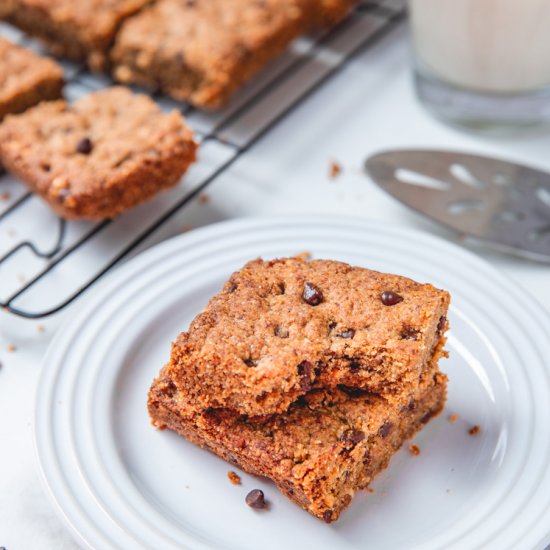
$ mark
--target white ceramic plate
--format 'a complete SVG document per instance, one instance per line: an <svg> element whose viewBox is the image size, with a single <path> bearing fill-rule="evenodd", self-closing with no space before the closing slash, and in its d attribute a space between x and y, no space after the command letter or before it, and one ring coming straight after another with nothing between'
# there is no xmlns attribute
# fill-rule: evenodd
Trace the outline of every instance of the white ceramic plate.
<svg viewBox="0 0 550 550"><path fill-rule="evenodd" d="M477 257L433 236L365 221L319 216L235 220L194 231L159 245L123 266L92 291L78 312L59 331L45 359L37 396L36 441L43 480L62 514L82 545L103 550L111 548L132 549L213 548L236 549L340 549L543 548L550 528L550 369L550 319L532 298ZM170 344L232 272L252 258L291 255L310 250L315 257L336 259L433 283L452 292L451 330L448 347L452 356L441 365L451 378L446 412L427 426L415 441L422 449L419 457L402 450L374 484L375 494L360 493L338 522L328 527L283 497L271 483L243 474L243 486L232 486L227 479L228 464L167 431L158 432L149 425L145 400L151 381L169 356ZM243 502L247 491L261 487L272 504L269 512L254 512ZM482 430L475 438L466 432L477 423ZM460 417L454 425L446 418L453 412Z"/></svg>

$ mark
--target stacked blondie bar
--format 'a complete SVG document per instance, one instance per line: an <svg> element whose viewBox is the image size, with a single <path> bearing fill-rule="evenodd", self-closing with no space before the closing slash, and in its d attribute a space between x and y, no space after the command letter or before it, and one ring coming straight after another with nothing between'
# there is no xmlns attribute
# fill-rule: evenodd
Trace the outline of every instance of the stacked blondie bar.
<svg viewBox="0 0 550 550"><path fill-rule="evenodd" d="M171 357L150 389L148 407L153 423L160 428L167 427L250 473L270 477L285 495L314 515L329 523L336 520L358 489L364 489L387 464L400 446L443 408L446 395L446 376L438 370L438 359L443 358L449 293L396 275L388 275L334 261L290 258L271 261L253 260L231 278L173 345Z"/></svg>

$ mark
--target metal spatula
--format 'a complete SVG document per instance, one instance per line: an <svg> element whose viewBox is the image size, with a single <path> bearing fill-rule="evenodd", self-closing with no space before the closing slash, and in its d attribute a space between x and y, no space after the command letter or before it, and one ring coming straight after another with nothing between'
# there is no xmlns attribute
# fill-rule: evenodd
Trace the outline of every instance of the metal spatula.
<svg viewBox="0 0 550 550"><path fill-rule="evenodd" d="M376 154L366 161L367 172L377 184L400 201L444 225L457 231L464 236L511 253L539 261L550 262L550 174L524 166L492 158L456 152L429 150L396 150Z"/></svg>

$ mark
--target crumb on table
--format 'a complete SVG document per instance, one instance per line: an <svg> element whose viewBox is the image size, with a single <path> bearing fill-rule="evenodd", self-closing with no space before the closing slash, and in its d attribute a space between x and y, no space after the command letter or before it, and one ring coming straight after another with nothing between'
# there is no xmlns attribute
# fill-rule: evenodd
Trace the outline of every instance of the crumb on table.
<svg viewBox="0 0 550 550"><path fill-rule="evenodd" d="M337 178L342 172L342 168L341 164L336 161L331 161L329 168L329 176L332 180L333 179Z"/></svg>
<svg viewBox="0 0 550 550"><path fill-rule="evenodd" d="M11 353L16 351L16 346L13 344L8 344L7 347L7 351Z"/></svg>
<svg viewBox="0 0 550 550"><path fill-rule="evenodd" d="M210 201L210 197L208 194L204 193L200 195L198 199L199 204L208 204Z"/></svg>
<svg viewBox="0 0 550 550"><path fill-rule="evenodd" d="M458 421L459 417L457 414L452 414L448 416L448 421L452 424L456 423Z"/></svg>
<svg viewBox="0 0 550 550"><path fill-rule="evenodd" d="M230 482L234 485L240 485L241 483L241 479L239 475L236 472L232 471L228 471L227 476Z"/></svg>

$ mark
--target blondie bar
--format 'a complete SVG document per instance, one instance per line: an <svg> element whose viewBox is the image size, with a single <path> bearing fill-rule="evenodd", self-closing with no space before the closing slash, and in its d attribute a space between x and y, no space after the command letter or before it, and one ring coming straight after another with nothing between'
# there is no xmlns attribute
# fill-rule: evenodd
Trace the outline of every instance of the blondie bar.
<svg viewBox="0 0 550 550"><path fill-rule="evenodd" d="M8 114L19 113L44 100L52 100L61 97L63 84L63 72L60 66L52 60L37 55L0 37L0 121Z"/></svg>
<svg viewBox="0 0 550 550"><path fill-rule="evenodd" d="M63 217L94 219L112 218L123 211L146 200L161 190L174 186L195 158L196 144L190 131L179 112L163 113L148 96L133 93L125 88L115 87L88 95L72 105L62 100L43 103L19 115L7 116L0 128L0 160L4 167L41 196Z"/></svg>
<svg viewBox="0 0 550 550"><path fill-rule="evenodd" d="M187 332L182 333L174 344L167 371L182 394L199 409L229 408L248 415L262 415L285 412L299 397L316 388L335 388L339 386L358 388L379 394L389 400L405 401L416 389L423 371L444 339L449 294L428 284L420 284L404 277L386 274L329 260L304 261L298 257L269 261L255 260L233 274L222 290L192 322Z"/></svg>
<svg viewBox="0 0 550 550"><path fill-rule="evenodd" d="M84 60L93 70L104 70L106 66L107 53L123 20L137 12L152 0L2 0L3 5L0 11L0 16L30 34L42 39L54 54L79 61Z"/></svg>
<svg viewBox="0 0 550 550"><path fill-rule="evenodd" d="M446 378L435 366L428 369L417 389L406 405L400 406L368 393L338 389L311 391L291 406L287 413L272 416L263 422L255 422L230 410L212 409L197 413L178 389L168 369L164 370L151 388L148 405L150 415L156 427L174 430L193 443L211 451L224 459L250 473L271 478L283 493L307 511L328 523L337 520L341 512L348 506L357 490L366 488L375 476L384 469L400 446L443 408L446 395Z"/></svg>
<svg viewBox="0 0 550 550"><path fill-rule="evenodd" d="M293 39L310 29L320 10L317 0L264 0L258 3L247 0L213 0L207 1L160 0L124 23L116 40L112 55L115 78L124 83L135 83L162 90L176 99L185 100L201 107L214 108L223 104L232 93L273 58L282 52Z"/></svg>

